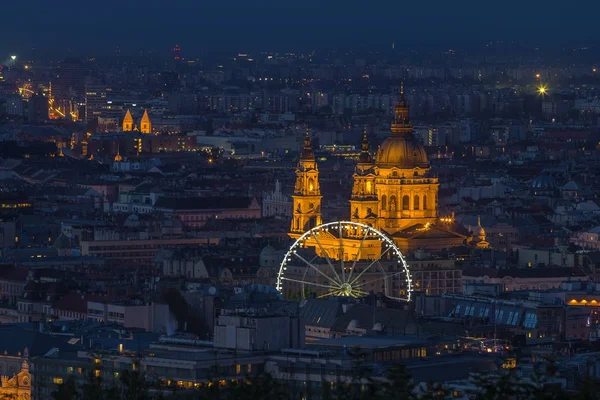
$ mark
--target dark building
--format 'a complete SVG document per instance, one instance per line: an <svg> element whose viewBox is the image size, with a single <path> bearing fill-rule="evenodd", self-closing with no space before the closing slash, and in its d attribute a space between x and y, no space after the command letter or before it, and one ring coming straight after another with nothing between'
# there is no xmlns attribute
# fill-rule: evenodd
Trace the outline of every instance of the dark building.
<svg viewBox="0 0 600 400"><path fill-rule="evenodd" d="M82 103L84 99L85 87L84 81L85 73L85 68L81 61L77 59L68 58L61 62L58 66L51 81L51 95L54 102L54 109L57 109L64 114L69 114L72 110L76 110L78 101Z"/></svg>
<svg viewBox="0 0 600 400"><path fill-rule="evenodd" d="M48 113L49 109L48 98L40 94L37 94L32 96L29 100L28 107L28 115L29 123L33 124L37 124L48 119Z"/></svg>
<svg viewBox="0 0 600 400"><path fill-rule="evenodd" d="M106 85L87 85L85 92L85 121L89 123L101 116L102 112L106 107L107 103L107 89Z"/></svg>

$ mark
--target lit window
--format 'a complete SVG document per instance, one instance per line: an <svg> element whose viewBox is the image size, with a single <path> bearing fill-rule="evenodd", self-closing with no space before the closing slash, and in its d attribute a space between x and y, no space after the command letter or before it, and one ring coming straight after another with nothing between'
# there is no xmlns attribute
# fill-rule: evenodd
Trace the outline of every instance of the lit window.
<svg viewBox="0 0 600 400"><path fill-rule="evenodd" d="M236 370L236 374L240 374L241 370L241 365L237 364L239 365L236 365L235 370Z"/></svg>
<svg viewBox="0 0 600 400"><path fill-rule="evenodd" d="M53 383L56 384L62 384L63 382L63 378L59 377L54 377L53 379Z"/></svg>

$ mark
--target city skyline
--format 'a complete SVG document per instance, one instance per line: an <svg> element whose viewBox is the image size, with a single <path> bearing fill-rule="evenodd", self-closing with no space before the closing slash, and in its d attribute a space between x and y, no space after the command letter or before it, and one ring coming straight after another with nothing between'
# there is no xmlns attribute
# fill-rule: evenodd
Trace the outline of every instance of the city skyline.
<svg viewBox="0 0 600 400"><path fill-rule="evenodd" d="M488 40L520 41L537 45L566 45L576 42L594 42L591 29L593 18L600 6L591 2L585 7L564 9L552 6L553 2L534 2L525 4L509 1L496 9L470 1L457 4L438 1L431 3L399 3L387 1L376 4L361 3L356 1L322 4L310 1L292 5L271 0L266 0L252 5L236 0L223 4L180 0L173 6L155 2L130 1L125 5L112 0L106 1L99 7L67 1L64 7L49 9L39 0L26 3L4 4L5 15L16 16L3 21L0 33L7 38L0 47L0 54L47 55L112 55L117 48L124 52L145 50L158 51L179 44L191 55L197 56L207 51L281 51L285 50L302 51L325 48L390 49L393 42L402 47L453 46L477 45ZM25 22L19 15L27 15Z"/></svg>
<svg viewBox="0 0 600 400"><path fill-rule="evenodd" d="M195 398L316 400L409 399L497 400L499 392L508 400L592 398L600 389L600 41L590 36L599 5L518 2L303 2L295 3L270 0L213 2L139 0L47 3L33 1L4 4L0 46L0 343L0 396L24 400L127 399L147 400Z"/></svg>

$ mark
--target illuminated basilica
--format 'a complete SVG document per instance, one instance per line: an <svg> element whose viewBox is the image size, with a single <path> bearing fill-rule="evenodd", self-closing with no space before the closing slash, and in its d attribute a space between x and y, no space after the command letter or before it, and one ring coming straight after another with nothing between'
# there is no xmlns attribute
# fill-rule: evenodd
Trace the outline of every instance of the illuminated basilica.
<svg viewBox="0 0 600 400"><path fill-rule="evenodd" d="M425 149L416 139L409 121L409 108L401 88L400 99L395 106L394 115L390 134L379 147L373 160L369 150L369 144L365 133L363 137L361 153L353 177L353 187L350 200L350 220L370 226L388 235L403 252L419 249L434 251L463 245L468 243L483 247L487 244L482 227L473 241L463 229L456 225L450 216L440 217L438 213L438 178L431 173L431 169ZM290 236L295 239L313 227L321 224L321 194L319 182L319 171L307 132L296 173L297 177L293 198L293 218L291 223ZM353 243L344 243L347 253L346 257L352 257L352 248L359 248ZM352 242L360 239L343 239Z"/></svg>

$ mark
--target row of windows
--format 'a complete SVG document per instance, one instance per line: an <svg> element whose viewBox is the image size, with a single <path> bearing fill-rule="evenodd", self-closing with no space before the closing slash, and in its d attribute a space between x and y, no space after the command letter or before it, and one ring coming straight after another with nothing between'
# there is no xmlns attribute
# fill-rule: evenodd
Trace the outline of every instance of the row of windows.
<svg viewBox="0 0 600 400"><path fill-rule="evenodd" d="M374 361L387 361L401 359L405 359L419 357L426 357L427 352L425 348L414 348L410 349L406 349L379 352L374 354Z"/></svg>
<svg viewBox="0 0 600 400"><path fill-rule="evenodd" d="M396 196L392 195L389 199L389 211L394 212L398 210ZM402 210L410 210L410 197L406 194L402 199ZM421 199L419 195L415 195L413 199L413 210L421 210ZM388 200L386 195L383 195L381 199L381 206L382 210L388 210ZM428 207L428 195L423 195L422 201L422 209L427 211Z"/></svg>
<svg viewBox="0 0 600 400"><path fill-rule="evenodd" d="M452 270L450 271L415 271L411 274L415 280L424 279L435 279L462 278L462 271L458 270Z"/></svg>
<svg viewBox="0 0 600 400"><path fill-rule="evenodd" d="M516 326L519 322L520 312L509 311L506 321L503 321L504 315L504 310L500 310L496 309L494 316L494 320L501 323L503 322L510 325ZM473 317L475 312L476 306L474 305L466 305L463 315L465 317ZM489 316L490 307L488 306L486 307L481 307L478 314L478 317L485 318ZM454 313L456 316L460 316L461 306L460 304L455 307ZM529 328L535 327L535 324L531 326L531 318L526 325L524 323L524 327Z"/></svg>
<svg viewBox="0 0 600 400"><path fill-rule="evenodd" d="M536 313L526 313L525 320L523 326L526 328L535 328L537 325L537 317Z"/></svg>
<svg viewBox="0 0 600 400"><path fill-rule="evenodd" d="M18 309L19 311L28 312L33 312L33 304L28 304L18 303Z"/></svg>
<svg viewBox="0 0 600 400"><path fill-rule="evenodd" d="M210 214L212 215L185 215L179 218L184 222L205 221L214 218L218 218L219 216ZM252 219L257 218L258 214L223 214L220 218L231 219Z"/></svg>
<svg viewBox="0 0 600 400"><path fill-rule="evenodd" d="M80 318L81 316L81 314L77 312L69 311L59 311L59 316L69 318Z"/></svg>

